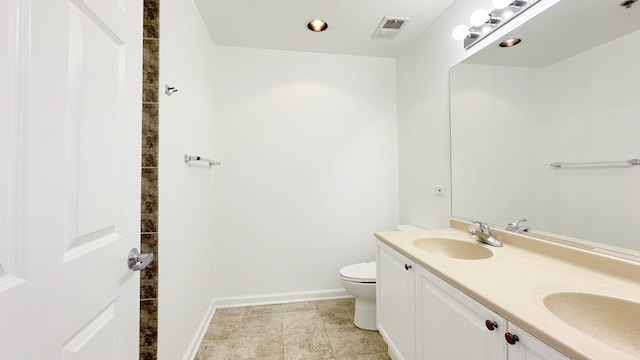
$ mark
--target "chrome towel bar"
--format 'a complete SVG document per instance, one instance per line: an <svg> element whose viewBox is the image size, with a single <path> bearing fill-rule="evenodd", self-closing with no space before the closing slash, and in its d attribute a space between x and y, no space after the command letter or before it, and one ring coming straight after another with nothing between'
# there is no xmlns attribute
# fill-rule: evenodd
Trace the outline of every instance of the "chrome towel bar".
<svg viewBox="0 0 640 360"><path fill-rule="evenodd" d="M551 163L550 166L558 168L562 167L571 166L595 166L618 165L640 165L640 159L636 158L632 158L634 159L615 161L610 161L588 162L574 162L576 163L557 162Z"/></svg>
<svg viewBox="0 0 640 360"><path fill-rule="evenodd" d="M184 162L188 164L189 162L196 161L201 161L206 162L210 165L208 166L217 165L221 165L221 162L213 160L212 160L198 156L184 154Z"/></svg>

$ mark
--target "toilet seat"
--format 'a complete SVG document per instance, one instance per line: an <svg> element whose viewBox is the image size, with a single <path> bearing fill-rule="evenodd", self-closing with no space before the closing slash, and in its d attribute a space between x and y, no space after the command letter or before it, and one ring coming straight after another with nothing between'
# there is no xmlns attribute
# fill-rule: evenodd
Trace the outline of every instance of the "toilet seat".
<svg viewBox="0 0 640 360"><path fill-rule="evenodd" d="M376 283L376 261L369 261L371 262L366 262L349 265L344 267L339 270L339 274L342 279L346 281L361 283Z"/></svg>

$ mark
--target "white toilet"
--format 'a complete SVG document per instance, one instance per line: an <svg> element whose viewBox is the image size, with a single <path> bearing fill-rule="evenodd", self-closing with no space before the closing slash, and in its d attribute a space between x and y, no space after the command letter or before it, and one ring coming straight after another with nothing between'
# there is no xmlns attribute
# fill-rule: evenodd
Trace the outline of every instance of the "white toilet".
<svg viewBox="0 0 640 360"><path fill-rule="evenodd" d="M370 261L346 266L339 270L339 277L341 278L343 286L347 292L355 296L355 306L354 325L361 329L370 330L377 330L376 325L376 261Z"/></svg>

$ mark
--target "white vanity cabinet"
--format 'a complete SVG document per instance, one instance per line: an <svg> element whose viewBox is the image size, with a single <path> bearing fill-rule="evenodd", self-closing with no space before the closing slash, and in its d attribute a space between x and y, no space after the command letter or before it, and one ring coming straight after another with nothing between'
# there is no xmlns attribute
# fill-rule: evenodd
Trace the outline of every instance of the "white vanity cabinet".
<svg viewBox="0 0 640 360"><path fill-rule="evenodd" d="M464 294L428 271L421 268L418 271L418 285L417 318L419 323L417 340L418 344L418 359L430 360L442 359L507 360L507 345L503 336L507 329L507 321L479 303Z"/></svg>
<svg viewBox="0 0 640 360"><path fill-rule="evenodd" d="M415 360L415 342L416 330L415 303L416 295L415 272L417 268L414 263L394 250L382 243L378 242L377 260L376 313L377 328L387 343L390 355L395 360Z"/></svg>
<svg viewBox="0 0 640 360"><path fill-rule="evenodd" d="M418 265L382 242L378 240L377 265L377 327L388 345L390 357L395 360L468 360L570 360L557 351L495 313L432 273ZM512 345L508 343L507 338L516 339Z"/></svg>
<svg viewBox="0 0 640 360"><path fill-rule="evenodd" d="M515 335L517 339L514 344L508 346L509 360L570 360L569 358L563 355L539 340L514 324L509 323L507 330L510 339Z"/></svg>

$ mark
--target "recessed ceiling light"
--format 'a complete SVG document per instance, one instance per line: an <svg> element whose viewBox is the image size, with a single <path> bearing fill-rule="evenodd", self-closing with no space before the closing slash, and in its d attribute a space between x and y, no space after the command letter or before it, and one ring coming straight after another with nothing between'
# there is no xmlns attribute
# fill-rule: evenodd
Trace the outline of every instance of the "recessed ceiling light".
<svg viewBox="0 0 640 360"><path fill-rule="evenodd" d="M328 28L328 24L325 22L321 20L316 19L311 21L307 24L307 28L312 31L315 32L320 32L324 31Z"/></svg>
<svg viewBox="0 0 640 360"><path fill-rule="evenodd" d="M511 47L516 45L520 43L521 41L521 39L517 38L513 38L505 40L498 45L501 47Z"/></svg>

